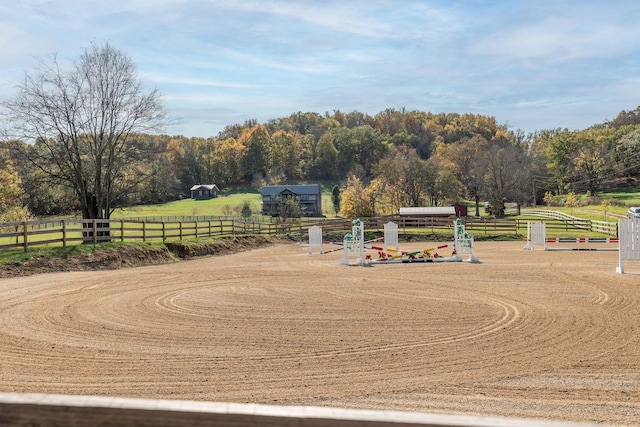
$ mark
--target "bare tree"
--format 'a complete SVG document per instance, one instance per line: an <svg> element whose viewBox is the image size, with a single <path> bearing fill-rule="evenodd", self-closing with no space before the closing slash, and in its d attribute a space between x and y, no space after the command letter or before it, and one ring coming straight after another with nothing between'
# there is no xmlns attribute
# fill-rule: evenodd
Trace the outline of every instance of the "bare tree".
<svg viewBox="0 0 640 427"><path fill-rule="evenodd" d="M486 195L491 208L491 212L497 217L504 216L504 202L508 200L517 201L519 206L528 196L527 191L531 184L529 163L524 147L505 139L493 143L489 148L487 159L486 174Z"/></svg>
<svg viewBox="0 0 640 427"><path fill-rule="evenodd" d="M459 181L465 189L467 196L473 200L475 205L475 216L480 216L480 199L483 194L485 183L485 179L488 157L488 144L486 140L480 136L474 136L472 137L466 137L455 143L447 145L446 155L455 166Z"/></svg>
<svg viewBox="0 0 640 427"><path fill-rule="evenodd" d="M150 138L143 138L141 134L158 132L167 121L158 90L146 92L137 76L136 66L128 56L107 43L102 45L92 44L68 69L64 69L55 56L49 64L42 60L39 68L32 74L26 73L24 82L18 85L18 94L3 102L5 119L12 137L29 142L29 144L16 144L16 149L54 184L61 184L72 189L77 198L84 219L108 219L118 204L135 187L148 177L150 169L144 166L155 152L155 142Z"/></svg>

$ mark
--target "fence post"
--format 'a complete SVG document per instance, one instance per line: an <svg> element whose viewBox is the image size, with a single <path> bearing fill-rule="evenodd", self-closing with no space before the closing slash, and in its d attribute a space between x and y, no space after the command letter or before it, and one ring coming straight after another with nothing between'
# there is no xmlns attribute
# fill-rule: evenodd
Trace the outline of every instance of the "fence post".
<svg viewBox="0 0 640 427"><path fill-rule="evenodd" d="M27 222L25 221L22 222L23 232L23 242L24 252L27 252L28 248L28 237Z"/></svg>
<svg viewBox="0 0 640 427"><path fill-rule="evenodd" d="M146 220L143 220L142 223L142 238L143 242L146 242Z"/></svg>
<svg viewBox="0 0 640 427"><path fill-rule="evenodd" d="M198 236L198 223L197 216L194 223L195 227L195 237L197 240Z"/></svg>
<svg viewBox="0 0 640 427"><path fill-rule="evenodd" d="M182 221L179 221L179 240L182 241L183 239L183 234Z"/></svg>
<svg viewBox="0 0 640 427"><path fill-rule="evenodd" d="M121 219L120 222L120 230L121 242L124 242L124 219Z"/></svg>
<svg viewBox="0 0 640 427"><path fill-rule="evenodd" d="M62 229L62 237L63 247L66 247L66 222L63 218L61 221Z"/></svg>
<svg viewBox="0 0 640 427"><path fill-rule="evenodd" d="M165 223L166 222L162 221L162 241L165 242L166 240L166 238Z"/></svg>
<svg viewBox="0 0 640 427"><path fill-rule="evenodd" d="M92 220L93 239L93 243L96 244L97 242L97 220L95 219Z"/></svg>

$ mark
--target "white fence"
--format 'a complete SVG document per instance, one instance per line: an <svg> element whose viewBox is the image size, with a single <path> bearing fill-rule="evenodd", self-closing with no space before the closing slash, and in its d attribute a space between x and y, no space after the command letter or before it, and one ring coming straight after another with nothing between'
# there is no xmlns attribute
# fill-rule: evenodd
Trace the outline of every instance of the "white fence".
<svg viewBox="0 0 640 427"><path fill-rule="evenodd" d="M617 235L617 224L613 222L582 219L559 211L549 210L528 210L522 212L523 215L538 216L561 221L576 228L612 235Z"/></svg>

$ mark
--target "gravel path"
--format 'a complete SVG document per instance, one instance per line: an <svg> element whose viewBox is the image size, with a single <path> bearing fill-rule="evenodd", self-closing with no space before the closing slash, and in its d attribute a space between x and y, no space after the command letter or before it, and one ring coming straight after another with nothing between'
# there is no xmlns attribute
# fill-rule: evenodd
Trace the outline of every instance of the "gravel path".
<svg viewBox="0 0 640 427"><path fill-rule="evenodd" d="M48 274L0 280L0 391L79 394L404 410L447 413L461 413L640 426L640 265L624 264L632 274L616 275L617 252L523 252L524 242L479 242L475 247L482 264L452 263L377 265L369 268L340 266L341 253L308 256L304 246L294 244L167 265L107 271ZM410 244L405 249L421 249L421 244Z"/></svg>

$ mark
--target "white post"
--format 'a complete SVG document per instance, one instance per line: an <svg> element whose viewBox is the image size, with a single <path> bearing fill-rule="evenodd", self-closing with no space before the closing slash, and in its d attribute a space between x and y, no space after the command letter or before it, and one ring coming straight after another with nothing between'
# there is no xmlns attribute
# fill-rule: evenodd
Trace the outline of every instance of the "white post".
<svg viewBox="0 0 640 427"><path fill-rule="evenodd" d="M309 237L309 245L308 254L312 254L314 248L319 248L319 253L323 255L322 227L317 226L313 226L308 229Z"/></svg>
<svg viewBox="0 0 640 427"><path fill-rule="evenodd" d="M359 218L353 221L352 229L354 249L358 257L357 262L360 265L364 265L365 261L364 252L364 226Z"/></svg>
<svg viewBox="0 0 640 427"><path fill-rule="evenodd" d="M344 236L343 241L343 259L341 262L342 265L348 265L349 263L349 257L353 251L353 238L352 234L349 233Z"/></svg>
<svg viewBox="0 0 640 427"><path fill-rule="evenodd" d="M531 238L532 232L531 227L532 229L532 222L528 221L530 222L527 222L527 242L524 248L522 249L527 250L533 250L535 249L531 243Z"/></svg>
<svg viewBox="0 0 640 427"><path fill-rule="evenodd" d="M546 224L543 222L528 222L527 229L527 243L523 250L535 250L535 245L542 244L545 251L547 250L546 235Z"/></svg>
<svg viewBox="0 0 640 427"><path fill-rule="evenodd" d="M395 246L395 250L397 251L399 250L398 235L398 225L393 222L389 222L384 224L384 252L387 253L387 247L393 245Z"/></svg>
<svg viewBox="0 0 640 427"><path fill-rule="evenodd" d="M619 250L619 265L616 270L617 273L624 274L624 260L640 260L640 219L630 219L628 220L619 220L618 226Z"/></svg>

